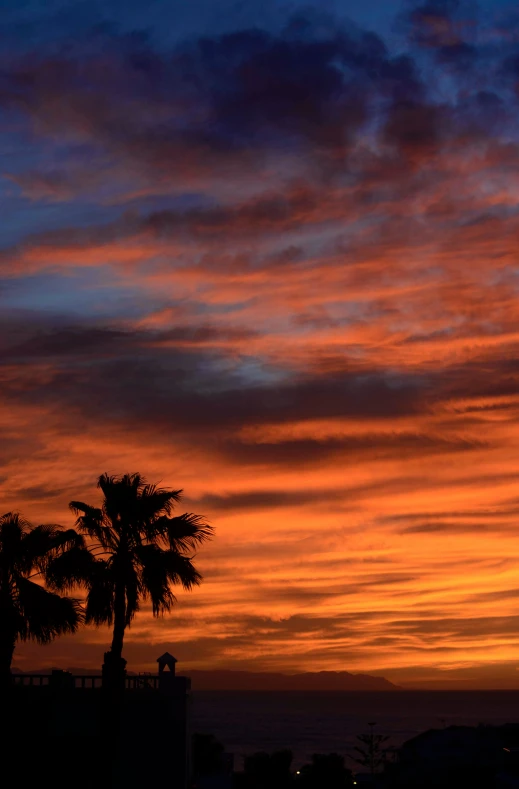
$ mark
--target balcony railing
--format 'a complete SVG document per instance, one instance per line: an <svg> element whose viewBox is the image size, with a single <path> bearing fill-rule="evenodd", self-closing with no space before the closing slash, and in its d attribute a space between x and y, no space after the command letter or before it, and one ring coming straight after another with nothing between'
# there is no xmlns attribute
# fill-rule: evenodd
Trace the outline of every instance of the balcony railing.
<svg viewBox="0 0 519 789"><path fill-rule="evenodd" d="M13 683L17 686L41 687L59 685L85 689L100 688L102 685L102 677L100 674L92 675L67 675L65 672L58 675L48 674L13 674ZM125 688L128 690L139 690L148 689L157 690L159 686L159 675L141 674L139 675L132 675L125 677Z"/></svg>

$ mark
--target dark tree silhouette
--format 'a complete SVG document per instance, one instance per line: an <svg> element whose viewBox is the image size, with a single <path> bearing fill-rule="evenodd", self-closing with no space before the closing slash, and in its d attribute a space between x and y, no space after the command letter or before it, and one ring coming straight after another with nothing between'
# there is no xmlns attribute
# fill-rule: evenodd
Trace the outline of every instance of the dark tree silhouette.
<svg viewBox="0 0 519 789"><path fill-rule="evenodd" d="M192 563L193 553L199 544L210 538L212 529L201 516L190 513L172 516L173 506L180 501L182 491L163 489L147 483L140 474L127 474L119 477L102 474L97 483L104 496L102 506L97 508L78 501L71 502L70 507L77 516L76 529L91 540L90 551L77 550L61 557L52 567L52 584L57 589L72 588L76 583L87 586L86 623L107 624L113 627L111 650L105 654L105 667L110 666L116 684L124 674L125 662L122 657L125 630L131 623L142 602L150 600L154 617L169 611L176 599L170 585L180 584L187 590L200 583L201 576Z"/></svg>
<svg viewBox="0 0 519 789"><path fill-rule="evenodd" d="M335 753L328 754L312 754L312 764L304 765L297 776L297 785L302 789L321 789L325 787L328 789L347 789L354 786L354 782L352 773L344 764L344 757Z"/></svg>
<svg viewBox="0 0 519 789"><path fill-rule="evenodd" d="M284 789L292 784L292 776L290 770L293 756L291 750L283 750L272 753L258 752L247 756L244 761L244 771L241 782L244 789Z"/></svg>
<svg viewBox="0 0 519 789"><path fill-rule="evenodd" d="M388 748L386 744L390 738L387 735L375 734L373 729L376 724L373 722L367 725L371 728L367 734L357 735L357 739L361 746L357 746L353 749L360 755L357 757L352 757L357 763L369 769L371 775L375 775L386 763L388 754Z"/></svg>
<svg viewBox="0 0 519 789"><path fill-rule="evenodd" d="M16 642L22 640L33 639L42 645L48 643L61 634L75 632L84 618L79 600L61 596L49 591L32 579L39 576L45 576L52 566L52 562L63 557L71 550L79 550L84 539L73 530L62 530L60 526L50 525L33 526L17 513L7 513L0 517L0 682L3 687L11 683L11 665Z"/></svg>
<svg viewBox="0 0 519 789"><path fill-rule="evenodd" d="M192 746L193 772L195 776L207 776L223 774L225 771L224 754L225 750L224 745L218 741L214 735L195 732L192 737Z"/></svg>

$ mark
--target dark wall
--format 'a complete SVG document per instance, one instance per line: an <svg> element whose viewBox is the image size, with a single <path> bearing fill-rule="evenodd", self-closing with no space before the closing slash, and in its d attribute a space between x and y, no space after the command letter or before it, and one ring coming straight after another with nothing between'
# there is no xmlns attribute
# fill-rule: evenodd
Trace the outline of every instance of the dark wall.
<svg viewBox="0 0 519 789"><path fill-rule="evenodd" d="M189 697L181 683L176 692L164 692L149 690L126 691L117 697L111 696L101 689L34 687L15 687L1 702L5 723L4 734L0 736L0 758L1 784L19 786L43 784L54 789L136 789L159 782L164 789L185 789L188 780L190 732Z"/></svg>

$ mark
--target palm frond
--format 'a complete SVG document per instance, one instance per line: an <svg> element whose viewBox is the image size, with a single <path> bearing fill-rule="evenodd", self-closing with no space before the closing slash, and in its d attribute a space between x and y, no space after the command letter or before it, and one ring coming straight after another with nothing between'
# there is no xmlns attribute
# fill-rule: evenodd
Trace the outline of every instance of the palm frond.
<svg viewBox="0 0 519 789"><path fill-rule="evenodd" d="M61 526L52 524L46 524L35 527L25 534L23 541L23 559L28 573L34 568L43 573L50 560L74 547L84 547L84 537L73 529L63 530Z"/></svg>
<svg viewBox="0 0 519 789"><path fill-rule="evenodd" d="M126 474L120 477L103 474L98 478L98 485L104 494L103 511L105 517L111 524L112 529L120 535L121 529L138 519L138 508L141 489L145 483L139 474Z"/></svg>
<svg viewBox="0 0 519 789"><path fill-rule="evenodd" d="M125 474L121 476L109 475L105 473L98 478L97 486L102 490L105 500L109 502L113 500L124 498L129 499L131 498L135 500L146 483L139 473Z"/></svg>
<svg viewBox="0 0 519 789"><path fill-rule="evenodd" d="M141 568L140 572L141 592L144 599L151 599L154 616L169 610L176 599L171 590L171 585L181 585L184 589L189 590L200 584L202 577L196 569L189 558L184 556L173 550L164 550L155 545L144 545L136 552Z"/></svg>
<svg viewBox="0 0 519 789"><path fill-rule="evenodd" d="M183 556L174 550L167 550L162 552L166 566L170 583L175 584L180 584L184 589L189 591L195 586L199 586L202 580L202 576L193 564L190 558Z"/></svg>
<svg viewBox="0 0 519 789"><path fill-rule="evenodd" d="M0 517L0 551L6 555L17 553L21 544L22 539L31 527L31 524L26 520L17 512L9 512Z"/></svg>
<svg viewBox="0 0 519 789"><path fill-rule="evenodd" d="M147 485L142 488L139 503L139 508L144 521L150 521L164 514L169 515L172 511L176 503L180 502L183 492L181 489L177 490L170 490L159 488L155 485Z"/></svg>
<svg viewBox="0 0 519 789"><path fill-rule="evenodd" d="M98 508L93 507L83 502L77 501L69 501L69 507L73 513L77 516L86 515L94 516L94 514L100 518L102 518L102 511Z"/></svg>
<svg viewBox="0 0 519 789"><path fill-rule="evenodd" d="M62 596L46 590L40 585L25 578L19 578L17 585L17 607L23 619L24 625L19 631L19 637L23 640L30 638L41 644L49 643L54 637L67 633L74 633L85 618L81 603L76 599Z"/></svg>
<svg viewBox="0 0 519 789"><path fill-rule="evenodd" d="M50 588L57 591L66 591L81 586L89 586L94 572L96 560L92 554L85 546L78 545L51 558L44 568L44 578Z"/></svg>
<svg viewBox="0 0 519 789"><path fill-rule="evenodd" d="M94 507L82 502L73 501L69 503L69 507L77 516L75 525L79 532L88 536L92 539L99 541L106 548L114 548L116 545L116 536L111 529L109 524L105 520L104 514L102 509Z"/></svg>
<svg viewBox="0 0 519 789"><path fill-rule="evenodd" d="M166 552L155 545L145 545L140 547L136 553L140 566L140 587L141 595L144 600L151 599L153 614L156 616L170 610L176 599L171 589L167 561L165 557Z"/></svg>
<svg viewBox="0 0 519 789"><path fill-rule="evenodd" d="M14 525L18 527L22 532L24 532L31 528L31 523L26 519L18 512L8 512L0 516L0 530L6 525Z"/></svg>
<svg viewBox="0 0 519 789"><path fill-rule="evenodd" d="M115 585L113 575L111 572L109 563L103 560L97 559L92 569L89 580L86 602L86 622L95 624L97 626L104 624L111 626L113 622L113 616L115 589Z"/></svg>
<svg viewBox="0 0 519 789"><path fill-rule="evenodd" d="M161 537L165 541L169 548L181 552L192 552L202 543L212 538L214 531L213 527L208 523L203 516L192 513L185 513L169 518L165 517L159 518L154 525L156 535Z"/></svg>

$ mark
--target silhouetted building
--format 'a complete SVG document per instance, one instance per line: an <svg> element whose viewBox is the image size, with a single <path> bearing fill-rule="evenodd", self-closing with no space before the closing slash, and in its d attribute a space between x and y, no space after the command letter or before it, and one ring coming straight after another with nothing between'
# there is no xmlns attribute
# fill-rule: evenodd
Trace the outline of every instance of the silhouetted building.
<svg viewBox="0 0 519 789"><path fill-rule="evenodd" d="M166 672L167 673L168 671L174 675L175 673L176 663L178 662L176 658L172 656L169 652L166 652L156 660L159 665L159 678Z"/></svg>
<svg viewBox="0 0 519 789"><path fill-rule="evenodd" d="M162 789L188 789L191 777L191 680L175 674L176 659L167 652L158 659L159 673L124 676L124 690L118 689L115 694L102 685L102 677L98 675L74 676L68 672L55 670L49 675L15 675L10 714L13 726L13 743L4 739L2 757L9 756L15 768L26 761L28 753L38 767L33 780L46 785L79 789L139 789L156 786ZM30 786L27 773L28 766L24 768L24 778Z"/></svg>
<svg viewBox="0 0 519 789"><path fill-rule="evenodd" d="M506 724L502 726L452 726L442 729L426 731L407 741L399 750L399 758L395 764L389 765L385 777L387 786L402 789L414 789L419 786L423 789L459 789L466 786L471 789L519 787L519 726L515 724Z"/></svg>

